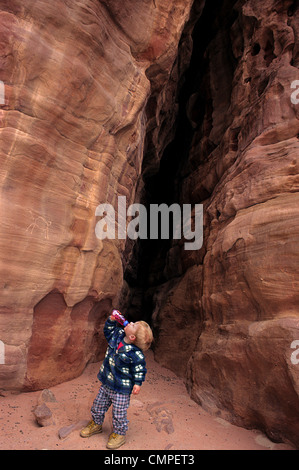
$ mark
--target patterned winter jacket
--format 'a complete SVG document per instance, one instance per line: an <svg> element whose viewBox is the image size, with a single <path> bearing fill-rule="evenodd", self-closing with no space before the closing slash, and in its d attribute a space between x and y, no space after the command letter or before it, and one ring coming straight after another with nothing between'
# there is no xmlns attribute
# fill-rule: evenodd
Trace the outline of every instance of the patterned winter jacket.
<svg viewBox="0 0 299 470"><path fill-rule="evenodd" d="M112 321L108 318L104 327L104 333L108 343L108 347L106 353L105 358L98 374L98 379L105 385L119 393L126 394L131 394L134 385L141 385L144 380L147 371L146 367L145 358L142 350L133 344L128 344L123 341L125 334L124 330L116 321ZM119 342L123 342L123 346L118 349Z"/></svg>

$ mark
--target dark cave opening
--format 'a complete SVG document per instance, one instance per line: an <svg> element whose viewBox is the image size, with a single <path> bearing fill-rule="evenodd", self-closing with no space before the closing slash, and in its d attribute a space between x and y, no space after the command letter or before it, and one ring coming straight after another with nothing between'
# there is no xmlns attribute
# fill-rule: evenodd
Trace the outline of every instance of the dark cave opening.
<svg viewBox="0 0 299 470"><path fill-rule="evenodd" d="M210 93L205 81L209 66L209 57L206 53L208 46L221 28L226 32L228 44L230 41L229 32L239 14L234 8L237 0L215 0L207 2L201 14L198 13L200 9L200 0L194 2L191 17L197 15L192 33L193 48L189 65L183 76L179 77L180 87L177 93L178 112L176 118L176 128L174 138L166 147L160 159L159 167L155 173L147 170L147 165L150 160L150 151L144 157L143 175L144 189L142 202L148 208L153 204L189 204L199 203L203 201L191 201L183 198L181 188L182 182L187 175L194 170L197 163L189 161L189 154L194 138L200 139L203 133L202 124L205 116L210 114L212 119L212 106ZM154 293L162 285L170 279L166 269L168 252L173 245L173 239L164 240L160 239L154 240L148 239L138 240L134 246L132 260L127 266L123 274L131 295L125 295L121 306L129 318L136 319L142 318L150 323L152 314L155 308ZM227 51L229 61L231 65L232 77L236 64L232 51L230 46ZM205 154L200 158L205 158L215 147L214 142L208 142ZM191 115L188 106L193 96L197 97L193 104Z"/></svg>

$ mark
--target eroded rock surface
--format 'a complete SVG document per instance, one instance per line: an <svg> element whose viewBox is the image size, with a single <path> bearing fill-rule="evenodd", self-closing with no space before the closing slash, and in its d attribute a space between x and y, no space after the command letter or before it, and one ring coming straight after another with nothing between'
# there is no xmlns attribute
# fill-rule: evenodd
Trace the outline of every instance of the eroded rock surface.
<svg viewBox="0 0 299 470"><path fill-rule="evenodd" d="M192 398L209 411L240 425L262 429L274 440L287 440L298 446L299 366L291 361L291 344L299 338L298 298L299 172L299 105L291 100L292 83L299 79L298 6L296 1L255 0L212 2L185 0L126 0L120 5L118 0L54 1L2 1L0 14L1 78L5 85L5 105L1 105L0 240L1 297L0 308L1 341L5 343L5 364L0 366L0 389L41 389L80 375L89 361L101 358L106 347L102 334L102 325L113 303L136 307L145 306L153 317L156 359L185 379ZM103 202L116 206L117 196L126 196L127 205L146 198L163 185L159 202L204 205L204 245L200 251L186 252L183 241L152 248L120 240L98 240L95 235L95 208ZM148 272L140 277L140 263L146 254ZM191 32L194 40L193 56L187 73L192 47Z"/></svg>
<svg viewBox="0 0 299 470"><path fill-rule="evenodd" d="M112 304L117 305L123 282L122 256L125 240L98 240L95 234L95 208L103 202L116 206L117 196L125 196L128 205L135 201L140 176L147 123L151 119L157 130L156 109L146 109L152 85L155 91L151 96L165 104L163 94L172 72L182 31L189 17L191 0L179 0L175 2L146 0L138 1L127 0L120 6L117 0L76 2L70 1L28 1L10 0L1 2L0 23L1 62L0 77L5 85L5 105L1 107L1 162L0 185L1 197L0 258L1 300L0 305L1 339L5 345L5 365L1 366L1 388L44 388L80 374L88 361L104 352L105 346L100 330Z"/></svg>
<svg viewBox="0 0 299 470"><path fill-rule="evenodd" d="M205 18L212 31L205 49L194 58L202 63L196 81L190 80L189 96L185 103L189 126L184 128L185 132L192 127L189 152L178 175L181 179L180 200L184 203L204 203L204 245L200 252L187 253L180 243L174 246L180 252L175 278L166 277L156 301L156 358L173 370L181 372L187 367L186 384L193 398L212 413L219 413L238 424L264 429L273 440L288 439L298 446L299 384L299 366L291 361L293 341L299 339L298 293L299 181L299 105L291 99L293 82L299 78L298 36L299 24L296 2L254 1L225 2L221 11L205 10ZM191 340L190 355L182 354L183 364L172 357L175 344L183 349L184 343L175 339L181 335L182 317L188 317L185 345ZM171 281L180 287L188 275L193 281L178 299L173 297ZM173 300L183 310L183 315L169 315L168 307ZM205 39L198 26L197 46ZM194 346L195 330L202 333ZM199 24L205 32L203 21ZM201 282L195 283L197 275Z"/></svg>

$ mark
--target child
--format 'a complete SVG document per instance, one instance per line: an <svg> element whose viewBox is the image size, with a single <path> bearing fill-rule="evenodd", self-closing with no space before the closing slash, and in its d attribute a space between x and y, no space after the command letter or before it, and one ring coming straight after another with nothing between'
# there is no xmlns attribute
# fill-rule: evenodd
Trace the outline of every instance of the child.
<svg viewBox="0 0 299 470"><path fill-rule="evenodd" d="M92 419L86 427L79 433L83 437L89 437L94 434L101 433L105 414L112 403L113 431L108 440L107 449L117 449L125 443L125 436L128 428L127 411L130 401L131 392L136 395L140 392L141 383L145 380L146 370L145 358L143 352L149 348L153 339L153 335L150 327L146 322L140 321L134 323L130 323L124 327L120 326L115 320L112 313L107 320L104 327L104 333L108 342L108 346L104 360L99 372L98 377L102 384L98 394L92 406L91 411Z"/></svg>

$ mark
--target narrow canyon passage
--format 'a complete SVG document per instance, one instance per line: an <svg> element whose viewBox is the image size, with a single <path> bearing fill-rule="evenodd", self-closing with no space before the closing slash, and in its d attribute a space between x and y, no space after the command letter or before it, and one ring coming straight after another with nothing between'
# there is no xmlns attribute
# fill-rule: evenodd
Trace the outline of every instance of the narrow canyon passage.
<svg viewBox="0 0 299 470"><path fill-rule="evenodd" d="M169 114L162 109L160 133L156 140L150 137L145 153L143 171L144 186L142 195L144 204L204 204L204 246L200 251L184 252L181 241L171 240L140 240L134 251L133 261L125 270L126 292L123 306L133 318L138 318L141 311L146 320L151 319L155 334L155 359L183 378L193 399L213 413L222 412L222 416L238 424L262 428L275 440L280 440L284 434L295 440L298 412L298 369L290 360L290 345L298 336L298 312L294 302L294 290L282 300L280 293L283 283L294 280L290 263L297 235L290 235L285 242L279 225L285 217L295 217L293 212L297 188L297 175L282 187L281 172L288 172L288 156L294 157L293 145L297 149L298 109L286 118L288 75L295 77L298 64L298 50L291 37L299 28L295 19L298 6L296 1L277 9L267 3L263 7L240 2L228 1L207 3L201 12L198 2L193 5L192 53L189 66L177 80L175 125L166 131ZM185 50L183 33L177 60ZM162 150L158 165L154 162L160 146ZM276 252L283 243L284 248L279 261ZM277 102L281 103L281 118L277 116ZM295 125L286 132L288 119ZM263 16L266 11L271 15L269 21ZM291 165L299 164L296 157ZM281 272L288 276L282 280Z"/></svg>
<svg viewBox="0 0 299 470"><path fill-rule="evenodd" d="M298 0L250 0L125 0L120 7L118 0L87 0L83 2L32 0L11 0L0 5L1 100L0 245L0 391L36 392L81 377L88 365L102 361L106 348L102 325L113 307L119 308L132 320L146 319L152 326L155 338L153 352L155 360L182 380L192 401L209 413L243 428L258 429L274 441L299 446L299 370L296 347L299 337L298 295L299 183L299 99L299 38ZM125 201L125 209L136 203L145 206L149 215L152 205L191 205L194 230L196 219L195 206L203 207L203 243L200 249L187 250L184 238L131 238L123 227L119 200ZM114 218L103 239L99 236L102 218L99 207L112 207ZM175 222L169 217L170 230Z"/></svg>
<svg viewBox="0 0 299 470"><path fill-rule="evenodd" d="M217 103L224 117L229 108L232 90L232 82L237 62L233 55L230 35L232 26L239 15L234 8L236 0L223 2L219 0L208 4L202 9L200 2L195 2L191 11L192 35L192 52L188 66L179 77L175 91L175 103L172 110L174 125L169 128L168 115L164 109L160 118L161 126L159 142L161 149L154 146L151 135L149 135L144 157L142 178L144 184L140 198L149 212L150 204L165 205L169 208L174 204L185 205L204 204L212 194L212 190L203 192L194 197L186 187L196 171L196 178L201 179L200 165L207 161L219 144L208 138L213 127L212 113L218 114L218 109L213 110L213 101L209 76L210 60L206 51L215 47L217 56L218 75L215 79L220 90L218 98L222 101ZM125 285L123 307L132 318L139 318L141 311L144 319L150 320L156 308L156 297L161 289L166 289L163 295L167 296L167 291L193 266L203 265L206 248L187 253L182 253L182 242L171 238L161 239L161 231L158 240L148 239L139 239L134 247L133 255L124 272ZM184 38L190 31L189 23L178 47L178 63L186 48ZM218 139L220 143L230 123L223 122ZM170 235L173 234L172 213L169 209ZM197 299L203 295L201 290L194 295ZM204 148L196 147L200 141L204 141ZM205 129L206 122L210 125L210 129ZM214 44L218 38L221 44ZM158 163L155 157L159 153ZM201 323L205 320L201 317ZM234 139L238 137L237 132Z"/></svg>

